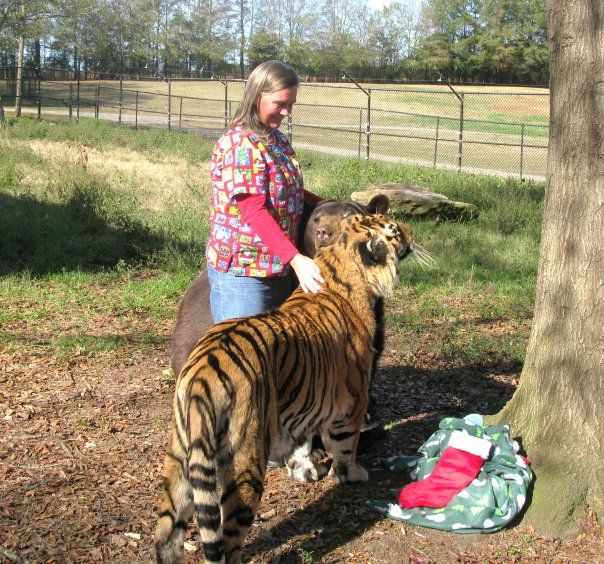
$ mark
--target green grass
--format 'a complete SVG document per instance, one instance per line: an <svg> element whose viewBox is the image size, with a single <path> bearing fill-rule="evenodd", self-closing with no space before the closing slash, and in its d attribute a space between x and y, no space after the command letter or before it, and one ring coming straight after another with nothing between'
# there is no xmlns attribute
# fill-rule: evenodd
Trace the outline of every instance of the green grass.
<svg viewBox="0 0 604 564"><path fill-rule="evenodd" d="M468 175L417 167L407 167L355 160L333 159L302 151L301 159L304 166L306 184L311 189L334 198L348 198L352 192L364 189L375 183L408 183L423 186L446 195L451 199L473 203L481 210L476 221L435 223L406 219L414 229L417 240L430 250L436 262L436 269L428 270L409 259L401 267L401 288L389 302L388 324L396 333L393 343L402 362L411 361L419 345L426 351L440 353L452 361L464 363L483 362L523 362L528 320L532 315L538 260L544 190L543 184L482 176ZM515 326L511 334L486 330L501 323ZM432 337L425 343L428 333Z"/></svg>
<svg viewBox="0 0 604 564"><path fill-rule="evenodd" d="M119 117L134 124L136 113L139 125L167 127L169 113L171 125L220 131L225 128L225 87L216 81L173 82L170 90L167 82L147 82L125 81L120 92L119 81L87 81L77 84L64 82L44 82L41 92L43 116L61 115L66 119L70 98L73 116L93 117L96 105L102 119L118 121ZM464 94L464 143L462 167L469 172L497 171L525 176L544 177L548 129L537 124L547 125L549 110L549 91L517 88L458 87ZM439 133L437 160L438 165L457 167L460 102L444 84L428 88L385 85L371 88L371 158L395 162L417 162L427 166L434 160L437 120ZM324 151L359 151L358 128L366 129L368 99L363 92L350 84L342 85L305 84L301 87L293 117L294 136L304 143L321 146ZM231 82L227 90L227 114L233 116L242 94L243 82ZM140 149L152 152L156 139L140 141ZM366 139L361 134L361 146Z"/></svg>
<svg viewBox="0 0 604 564"><path fill-rule="evenodd" d="M128 127L118 127L108 122L85 119L79 121L63 122L25 118L18 120L13 118L8 120L8 126L0 133L0 137L7 141L12 138L27 140L62 141L70 143L77 143L98 149L103 149L108 147L117 148L127 148L140 151L151 157L159 157L172 156L182 158L192 163L204 162L210 158L212 145L208 143L200 143L197 136L188 134L176 135L166 130L160 129L146 130L143 134Z"/></svg>
<svg viewBox="0 0 604 564"><path fill-rule="evenodd" d="M168 333L178 300L203 261L209 194L207 163L214 142L189 134L151 130L139 131L89 120L73 123L24 119L10 121L0 132L0 272L0 338L11 351L29 348L50 352L58 360L77 356L118 363L130 356L168 346ZM354 159L336 158L300 149L306 187L326 197L342 199L373 184L395 182L417 184L479 207L479 218L470 222L409 220L418 241L432 253L437 268L427 270L409 258L401 267L401 287L388 302L389 342L401 363L412 362L417 351L434 352L457 364L522 362L534 297L544 189L541 184ZM147 166L176 160L202 179L186 180L176 193L155 207L147 205L149 197L158 197L155 180L108 169L84 168L69 160L69 151L58 158L32 150L34 142L68 144L75 143L112 157L124 151Z"/></svg>

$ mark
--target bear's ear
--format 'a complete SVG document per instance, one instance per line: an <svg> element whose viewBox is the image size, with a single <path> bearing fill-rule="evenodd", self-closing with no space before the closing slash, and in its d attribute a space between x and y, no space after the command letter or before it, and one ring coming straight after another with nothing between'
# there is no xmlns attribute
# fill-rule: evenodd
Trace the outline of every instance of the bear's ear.
<svg viewBox="0 0 604 564"><path fill-rule="evenodd" d="M388 196L384 194L378 194L372 198L369 202L366 207L367 211L372 214L380 214L385 215L388 211L390 204L390 200Z"/></svg>
<svg viewBox="0 0 604 564"><path fill-rule="evenodd" d="M388 244L383 238L378 235L374 235L371 239L359 245L359 250L363 264L366 266L374 266L378 264L384 264L387 258L388 250Z"/></svg>

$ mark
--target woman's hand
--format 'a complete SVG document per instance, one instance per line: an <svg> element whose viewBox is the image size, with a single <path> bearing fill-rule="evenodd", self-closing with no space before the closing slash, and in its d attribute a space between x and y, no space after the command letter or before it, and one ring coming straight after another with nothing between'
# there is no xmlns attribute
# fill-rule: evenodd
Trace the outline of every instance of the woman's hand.
<svg viewBox="0 0 604 564"><path fill-rule="evenodd" d="M317 264L310 258L298 253L293 258L290 263L296 274L300 284L300 286L305 293L311 292L316 293L320 291L324 282Z"/></svg>

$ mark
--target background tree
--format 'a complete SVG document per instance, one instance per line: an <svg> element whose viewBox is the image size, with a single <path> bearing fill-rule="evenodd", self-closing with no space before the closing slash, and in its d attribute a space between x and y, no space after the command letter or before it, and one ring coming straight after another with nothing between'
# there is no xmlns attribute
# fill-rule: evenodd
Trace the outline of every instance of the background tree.
<svg viewBox="0 0 604 564"><path fill-rule="evenodd" d="M587 505L603 517L604 491L604 315L602 236L604 223L604 12L601 2L586 0L547 0L550 50L551 96L550 129L546 194L534 319L524 367L516 394L496 418L511 422L513 432L521 437L537 477L527 517L543 531L556 534L573 529Z"/></svg>
<svg viewBox="0 0 604 564"><path fill-rule="evenodd" d="M428 73L433 76L438 70L453 80L472 80L506 82L524 82L547 83L547 54L545 0L427 0L422 8L418 30L420 37L411 59L422 64Z"/></svg>
<svg viewBox="0 0 604 564"><path fill-rule="evenodd" d="M415 31L417 23L413 13L409 7L398 2L388 5L371 15L368 30L368 46L373 53L372 58L374 64L380 71L380 78L395 78L402 62L408 57L415 45Z"/></svg>
<svg viewBox="0 0 604 564"><path fill-rule="evenodd" d="M483 28L479 40L484 80L496 81L500 79L514 81L526 81L539 80L548 64L546 20L545 0L486 0L482 16Z"/></svg>
<svg viewBox="0 0 604 564"><path fill-rule="evenodd" d="M280 58L283 53L283 42L277 35L268 33L260 30L250 37L248 48L248 58L250 71L262 62Z"/></svg>
<svg viewBox="0 0 604 564"><path fill-rule="evenodd" d="M24 67L31 69L42 66L66 68L78 77L81 69L133 74L142 73L219 73L243 76L250 66L249 54L261 49L256 37L250 52L250 38L261 32L277 37L281 45L280 54L306 76L318 73L324 77L339 80L343 67L360 79L435 79L438 70L453 80L540 83L547 82L547 57L544 10L544 0L426 0L419 19L406 0L399 0L379 10L370 10L367 0L276 0L270 3L256 0L39 0L0 0L0 66L16 67L20 30L24 30ZM26 6L26 17L20 15L21 6Z"/></svg>

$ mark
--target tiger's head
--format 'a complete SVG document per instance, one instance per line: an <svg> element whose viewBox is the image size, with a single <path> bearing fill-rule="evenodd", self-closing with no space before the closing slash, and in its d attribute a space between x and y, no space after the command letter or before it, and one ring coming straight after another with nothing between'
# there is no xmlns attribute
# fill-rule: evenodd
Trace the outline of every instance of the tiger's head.
<svg viewBox="0 0 604 564"><path fill-rule="evenodd" d="M342 220L340 225L341 233L332 247L335 255L339 256L340 261L339 268L346 268L356 265L356 270L362 272L373 295L380 297L387 295L393 291L399 281L398 270L399 263L413 251L413 237L412 230L406 225L382 215L354 215ZM321 256L327 256L328 251L322 251Z"/></svg>

